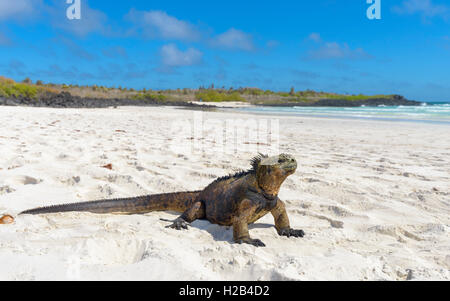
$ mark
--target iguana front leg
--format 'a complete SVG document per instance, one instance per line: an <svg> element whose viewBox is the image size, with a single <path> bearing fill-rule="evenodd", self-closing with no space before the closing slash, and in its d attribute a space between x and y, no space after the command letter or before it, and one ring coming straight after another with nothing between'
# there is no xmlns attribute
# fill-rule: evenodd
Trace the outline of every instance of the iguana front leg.
<svg viewBox="0 0 450 301"><path fill-rule="evenodd" d="M284 202L278 199L275 207L271 212L274 218L275 222L275 227L277 231L280 236L295 237L304 237L305 234L303 230L295 230L290 227L289 219L286 210Z"/></svg>
<svg viewBox="0 0 450 301"><path fill-rule="evenodd" d="M179 230L186 229L188 228L189 224L196 220L197 219L204 218L205 214L205 210L204 203L202 202L196 202L187 210L179 217L174 221L172 225L167 226L166 228L171 228Z"/></svg>
<svg viewBox="0 0 450 301"><path fill-rule="evenodd" d="M234 242L241 244L244 243L253 245L257 247L265 247L265 244L261 240L257 239L252 239L249 234L248 227L248 223L255 211L255 208L250 200L244 200L241 204L238 215L234 217L233 222L233 236Z"/></svg>
<svg viewBox="0 0 450 301"><path fill-rule="evenodd" d="M234 242L241 244L243 243L250 244L257 247L265 247L265 245L262 241L258 239L254 239L250 238L249 232L248 229L248 225L246 221L238 221L240 220L233 222L233 236Z"/></svg>

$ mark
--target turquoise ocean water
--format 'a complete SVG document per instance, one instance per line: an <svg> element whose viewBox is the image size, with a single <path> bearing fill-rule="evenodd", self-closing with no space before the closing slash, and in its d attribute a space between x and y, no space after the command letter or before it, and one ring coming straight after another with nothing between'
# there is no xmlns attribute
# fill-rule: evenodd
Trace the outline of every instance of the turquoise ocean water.
<svg viewBox="0 0 450 301"><path fill-rule="evenodd" d="M420 106L393 106L365 107L344 108L336 107L255 107L243 108L242 110L246 112L285 115L293 115L317 117L363 119L373 120L396 121L420 122L446 124L450 125L450 103L425 103Z"/></svg>

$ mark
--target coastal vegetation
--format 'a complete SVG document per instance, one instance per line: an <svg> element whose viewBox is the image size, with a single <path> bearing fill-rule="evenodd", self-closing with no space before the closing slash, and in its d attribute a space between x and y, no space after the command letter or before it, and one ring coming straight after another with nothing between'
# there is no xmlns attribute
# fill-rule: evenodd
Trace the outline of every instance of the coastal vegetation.
<svg viewBox="0 0 450 301"><path fill-rule="evenodd" d="M383 95L343 94L309 90L296 91L294 86L288 92L267 90L249 87L229 88L215 88L213 84L209 88L201 87L194 89L186 88L159 90L155 90L144 88L139 90L120 86L116 87L108 87L99 85L83 86L71 84L62 84L44 83L41 79L34 82L28 78L19 83L5 77L0 77L0 97L7 98L17 98L36 99L51 94L69 93L72 97L78 97L83 99L124 100L143 101L164 104L188 102L201 102L205 103L216 102L245 102L257 105L330 105L337 103L341 106L346 104L353 105L373 100L394 100L398 102L406 99L397 95Z"/></svg>
<svg viewBox="0 0 450 301"><path fill-rule="evenodd" d="M132 96L132 99L141 100L151 100L156 101L163 102L167 101L167 97L165 95L159 94L153 94L145 92L143 92Z"/></svg>
<svg viewBox="0 0 450 301"><path fill-rule="evenodd" d="M32 99L36 99L39 95L47 92L52 93L57 93L57 90L54 90L47 87L37 86L39 85L34 85L26 80L21 83L16 83L14 80L0 76L0 97L8 97L6 98L12 97L16 98L20 97L24 97Z"/></svg>
<svg viewBox="0 0 450 301"><path fill-rule="evenodd" d="M238 92L230 92L211 90L207 90L200 92L196 93L196 100L200 101L209 102L226 102L230 101L237 102L245 102L246 100L245 98L241 96Z"/></svg>

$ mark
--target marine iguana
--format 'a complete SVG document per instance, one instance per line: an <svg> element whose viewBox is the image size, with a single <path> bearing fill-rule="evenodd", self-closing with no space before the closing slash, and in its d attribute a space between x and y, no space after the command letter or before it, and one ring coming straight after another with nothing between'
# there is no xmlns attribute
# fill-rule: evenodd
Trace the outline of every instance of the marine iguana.
<svg viewBox="0 0 450 301"><path fill-rule="evenodd" d="M233 226L233 242L250 244L259 247L265 247L264 243L258 239L252 239L249 234L248 225L253 223L270 212L274 218L276 230L280 236L295 237L304 237L304 230L295 230L290 227L289 219L286 211L284 202L277 198L280 188L285 179L296 171L297 163L294 157L286 154L270 157L261 154L252 159L252 168L247 171L243 171L217 179L204 189L200 191L160 194L137 197L59 205L28 210L19 214L40 214L66 212L78 212L132 214L140 214L155 211L170 211L183 212L181 216L174 220L172 225L166 226L178 230L187 229L190 223L197 219L205 219L212 223L227 226Z"/></svg>

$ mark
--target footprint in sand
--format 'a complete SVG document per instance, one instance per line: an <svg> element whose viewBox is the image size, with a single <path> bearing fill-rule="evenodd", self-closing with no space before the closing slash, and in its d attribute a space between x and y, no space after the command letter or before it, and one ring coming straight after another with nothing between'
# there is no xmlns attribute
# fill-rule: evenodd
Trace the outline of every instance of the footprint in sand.
<svg viewBox="0 0 450 301"><path fill-rule="evenodd" d="M381 225L377 225L368 228L367 231L389 236L393 237L400 241L401 242L405 242L404 238L408 238L417 241L422 241L423 239L417 235L414 234L398 226Z"/></svg>
<svg viewBox="0 0 450 301"><path fill-rule="evenodd" d="M344 222L332 219L326 216L314 213L315 212L311 212L308 210L302 210L294 209L293 211L300 214L316 218L323 220L325 220L329 222L331 227L340 229L344 228Z"/></svg>
<svg viewBox="0 0 450 301"><path fill-rule="evenodd" d="M7 165L6 165L8 170L16 169L21 167L25 165L25 159L21 156L14 158L7 163Z"/></svg>
<svg viewBox="0 0 450 301"><path fill-rule="evenodd" d="M60 153L56 158L58 160L65 160L69 159L70 156L69 155L64 153Z"/></svg>
<svg viewBox="0 0 450 301"><path fill-rule="evenodd" d="M12 188L6 185L7 186L0 186L0 195L11 193L15 192L15 189Z"/></svg>
<svg viewBox="0 0 450 301"><path fill-rule="evenodd" d="M81 179L81 177L79 176L63 176L55 178L61 183L70 186L74 186L80 183Z"/></svg>
<svg viewBox="0 0 450 301"><path fill-rule="evenodd" d="M42 180L27 176L23 176L19 175L20 176L15 176L11 177L5 181L7 184L12 186L19 185L34 185L38 184L42 182Z"/></svg>
<svg viewBox="0 0 450 301"><path fill-rule="evenodd" d="M321 205L321 207L324 207L334 215L338 217L349 217L354 216L356 215L351 212L350 211L338 206L331 206Z"/></svg>
<svg viewBox="0 0 450 301"><path fill-rule="evenodd" d="M104 237L106 238L89 239L85 241L80 251L83 260L91 264L111 265L115 266L120 265L126 265L136 263L143 260L147 257L146 254L148 250L147 243L142 240L132 238L123 240L116 237Z"/></svg>
<svg viewBox="0 0 450 301"><path fill-rule="evenodd" d="M127 188L131 190L132 191L136 191L145 192L145 189L137 182L136 182L132 176L126 175L109 174L106 178L107 181L114 184L119 186L122 188Z"/></svg>

